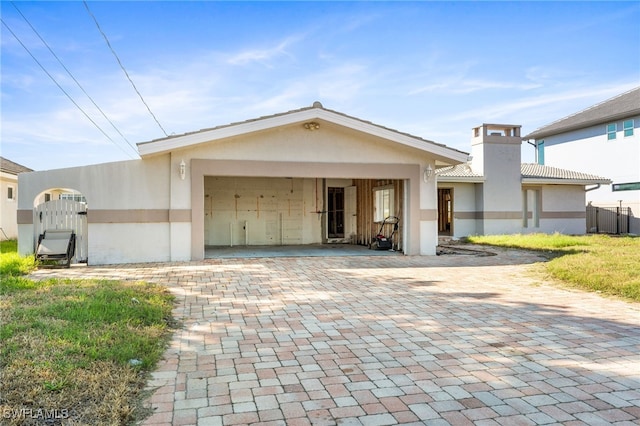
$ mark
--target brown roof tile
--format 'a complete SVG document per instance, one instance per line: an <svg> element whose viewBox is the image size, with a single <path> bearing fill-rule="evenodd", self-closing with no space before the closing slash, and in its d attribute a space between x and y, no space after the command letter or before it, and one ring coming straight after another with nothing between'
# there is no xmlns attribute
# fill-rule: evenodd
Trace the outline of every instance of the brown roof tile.
<svg viewBox="0 0 640 426"><path fill-rule="evenodd" d="M20 173L33 171L32 169L28 168L17 163L11 161L3 157L0 157L0 171L7 173L16 175Z"/></svg>

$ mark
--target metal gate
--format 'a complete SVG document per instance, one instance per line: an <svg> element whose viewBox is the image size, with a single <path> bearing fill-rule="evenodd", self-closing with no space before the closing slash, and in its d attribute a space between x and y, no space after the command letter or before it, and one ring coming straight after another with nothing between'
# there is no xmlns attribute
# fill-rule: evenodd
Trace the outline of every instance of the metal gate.
<svg viewBox="0 0 640 426"><path fill-rule="evenodd" d="M631 212L629 207L611 207L613 208L598 207L589 205L587 208L587 233L594 233L619 234L625 234L629 232L630 218L630 214Z"/></svg>
<svg viewBox="0 0 640 426"><path fill-rule="evenodd" d="M43 234L47 230L55 230L66 229L73 230L76 235L76 244L75 255L72 261L74 263L86 263L88 259L88 242L87 207L86 203L70 200L52 200L38 205L34 210L34 243L37 245L39 235Z"/></svg>

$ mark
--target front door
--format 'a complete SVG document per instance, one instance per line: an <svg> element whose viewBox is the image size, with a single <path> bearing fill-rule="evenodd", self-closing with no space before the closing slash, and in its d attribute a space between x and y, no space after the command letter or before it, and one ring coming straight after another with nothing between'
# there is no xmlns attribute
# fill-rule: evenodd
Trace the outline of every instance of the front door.
<svg viewBox="0 0 640 426"><path fill-rule="evenodd" d="M452 235L452 212L453 208L452 204L453 200L452 195L453 190L450 188L438 188L438 232L442 235Z"/></svg>
<svg viewBox="0 0 640 426"><path fill-rule="evenodd" d="M338 187L329 187L328 190L328 238L344 238L345 235L344 230L344 223L345 216L344 205L344 188Z"/></svg>

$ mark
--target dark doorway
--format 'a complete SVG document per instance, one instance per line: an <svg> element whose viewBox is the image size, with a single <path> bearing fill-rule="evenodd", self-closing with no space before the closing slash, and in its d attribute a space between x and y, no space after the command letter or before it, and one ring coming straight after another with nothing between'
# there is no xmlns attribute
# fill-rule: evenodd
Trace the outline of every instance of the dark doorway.
<svg viewBox="0 0 640 426"><path fill-rule="evenodd" d="M438 232L442 235L452 235L452 213L453 209L452 204L452 188L438 188Z"/></svg>
<svg viewBox="0 0 640 426"><path fill-rule="evenodd" d="M344 188L336 187L328 187L328 238L344 238Z"/></svg>

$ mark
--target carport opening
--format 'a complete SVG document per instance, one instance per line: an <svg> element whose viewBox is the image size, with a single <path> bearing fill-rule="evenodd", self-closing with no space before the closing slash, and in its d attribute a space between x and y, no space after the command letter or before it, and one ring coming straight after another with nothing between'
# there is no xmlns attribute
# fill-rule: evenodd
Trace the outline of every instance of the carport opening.
<svg viewBox="0 0 640 426"><path fill-rule="evenodd" d="M333 253L338 253L339 244L344 252L347 245L367 249L378 232L386 215L404 217L404 182L400 180L272 177L205 176L204 181L204 235L205 257L219 257L223 248L288 247L306 248L316 250L319 246L334 247ZM402 219L393 236L393 252L403 252L402 229L404 225ZM391 235L393 231L392 225L381 232Z"/></svg>

